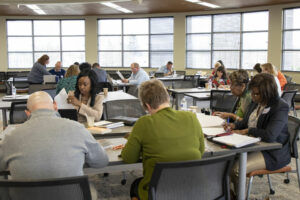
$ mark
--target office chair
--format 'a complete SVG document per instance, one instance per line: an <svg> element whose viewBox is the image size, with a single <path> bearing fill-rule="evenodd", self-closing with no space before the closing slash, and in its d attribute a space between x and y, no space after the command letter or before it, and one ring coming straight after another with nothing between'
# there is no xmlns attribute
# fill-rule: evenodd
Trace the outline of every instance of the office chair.
<svg viewBox="0 0 300 200"><path fill-rule="evenodd" d="M289 106L290 111L293 111L295 117L296 116L297 118L297 113L295 109L294 100L295 97L298 91L299 90L291 90L287 91L283 91L282 95L281 96L282 100L283 98Z"/></svg>
<svg viewBox="0 0 300 200"><path fill-rule="evenodd" d="M223 112L229 112L233 113L235 110L237 105L238 99L238 97L234 96L230 91L226 90L211 90L210 107L210 108L212 112L218 111Z"/></svg>
<svg viewBox="0 0 300 200"><path fill-rule="evenodd" d="M16 124L25 123L23 122L27 121L27 116L25 112L25 111L27 108L27 101L21 101L19 102L12 102L11 105L9 117L10 117L10 124Z"/></svg>

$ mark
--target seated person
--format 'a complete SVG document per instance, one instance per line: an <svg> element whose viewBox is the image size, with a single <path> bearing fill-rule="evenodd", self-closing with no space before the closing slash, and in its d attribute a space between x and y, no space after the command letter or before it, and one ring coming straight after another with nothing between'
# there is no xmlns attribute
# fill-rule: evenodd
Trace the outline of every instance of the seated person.
<svg viewBox="0 0 300 200"><path fill-rule="evenodd" d="M60 178L84 175L83 170L83 165L86 164L90 167L95 168L105 167L108 163L108 158L104 149L94 138L91 134L84 126L77 122L62 118L56 113L57 108L51 97L45 92L40 91L32 94L28 100L26 113L30 119L24 123L19 125L13 130L5 135L4 139L0 143L0 171L9 170L11 175L12 179L27 180ZM10 195L22 195L18 193L12 194L10 190ZM24 199L16 197L10 199ZM0 190L0 199L2 194Z"/></svg>
<svg viewBox="0 0 300 200"><path fill-rule="evenodd" d="M76 81L77 83L77 77L80 72L79 67L78 65L71 65L67 70L66 75L65 73L65 78L64 78L60 80L59 81L56 88L56 94L58 94L64 87L67 93L70 91L75 91Z"/></svg>
<svg viewBox="0 0 300 200"><path fill-rule="evenodd" d="M229 75L230 83L231 83L230 88L233 95L239 97L238 105L237 106L236 113L216 112L215 111L214 115L219 115L220 117L225 119L230 118L234 120L235 121L242 120L247 110L247 108L251 102L251 94L249 90L248 89L248 85L249 79L248 74L246 70L241 69L236 71L235 71Z"/></svg>
<svg viewBox="0 0 300 200"><path fill-rule="evenodd" d="M127 143L122 151L121 155L125 163L134 163L139 161L141 154L142 156L144 171L144 177L135 180L131 187L131 199L148 199L148 186L151 179L155 163L160 162L170 162L202 159L201 158L204 152L204 139L201 126L195 114L191 112L179 111L173 110L169 104L169 95L161 81L154 79L143 83L140 87L139 96L143 106L149 113L150 115L144 116L139 119L134 126Z"/></svg>
<svg viewBox="0 0 300 200"><path fill-rule="evenodd" d="M212 78L212 85L216 87L217 88L226 88L225 85L229 85L230 83L230 82L227 78L226 71L224 67L223 66L219 66L215 74Z"/></svg>
<svg viewBox="0 0 300 200"><path fill-rule="evenodd" d="M223 64L222 60L218 60L215 64L211 75L210 77L213 77L215 74L219 66L220 68L222 65L225 69L224 62Z"/></svg>
<svg viewBox="0 0 300 200"><path fill-rule="evenodd" d="M128 78L130 79L123 79L122 82L127 83L131 83L131 84L139 86L139 85L148 80L149 80L149 76L145 70L141 68L140 67L138 63L132 63L131 65L131 69L132 73L130 77Z"/></svg>
<svg viewBox="0 0 300 200"><path fill-rule="evenodd" d="M78 112L78 121L82 123L86 122L87 120L85 115L89 116L90 117L94 117L94 121L99 121L101 118L103 110L103 103L104 95L96 94L96 85L98 81L96 73L92 70L83 70L78 76L76 85L75 90L75 95L69 95L68 99L67 99L70 104L74 105L76 109Z"/></svg>
<svg viewBox="0 0 300 200"><path fill-rule="evenodd" d="M262 71L261 64L260 63L256 63L254 67L253 68L257 73L261 73Z"/></svg>
<svg viewBox="0 0 300 200"><path fill-rule="evenodd" d="M167 76L172 75L173 71L173 67L172 69L173 65L173 64L170 60L166 65L161 66L157 72L164 73L164 76Z"/></svg>
<svg viewBox="0 0 300 200"><path fill-rule="evenodd" d="M61 79L64 78L66 72L63 68L62 70L62 64L59 60L55 65L56 66L52 69L48 71L53 75L56 75L58 81L59 80Z"/></svg>
<svg viewBox="0 0 300 200"><path fill-rule="evenodd" d="M281 90L281 86L279 81L277 77L278 74L277 71L274 66L270 63L266 63L261 65L262 71L262 73L267 73L273 75L274 78L277 86L279 96L281 96L282 91Z"/></svg>
<svg viewBox="0 0 300 200"><path fill-rule="evenodd" d="M275 68L276 72L277 71L277 77L279 81L281 87L281 91L283 91L285 86L287 83L286 77L285 77L283 73L277 70L276 69L276 66Z"/></svg>
<svg viewBox="0 0 300 200"><path fill-rule="evenodd" d="M44 79L43 76L46 75L50 75L52 74L48 72L46 68L46 65L49 64L49 56L45 54L46 55L41 56L36 63L35 62L29 74L28 75L28 82L31 83L35 84L39 84L43 83Z"/></svg>
<svg viewBox="0 0 300 200"><path fill-rule="evenodd" d="M288 117L289 107L286 102L279 97L275 81L272 75L264 73L255 75L248 86L251 91L252 101L247 110L242 121L237 121L224 127L226 128L230 127L233 132L244 135L248 135L256 137L260 137L263 142L276 142L282 144L282 148L274 150L264 150L266 151L248 153L247 164L247 173L252 171L261 169L274 170L280 169L290 163L291 156L290 153L288 126ZM233 170L233 181L237 187L238 179L238 163L235 163Z"/></svg>
<svg viewBox="0 0 300 200"><path fill-rule="evenodd" d="M107 74L105 70L101 69L100 65L98 63L94 63L92 67L92 70L96 72L94 73L96 73L98 78L98 82L107 82Z"/></svg>
<svg viewBox="0 0 300 200"><path fill-rule="evenodd" d="M92 67L90 63L86 62L82 63L79 65L79 68L81 72L86 71L88 71L92 69Z"/></svg>

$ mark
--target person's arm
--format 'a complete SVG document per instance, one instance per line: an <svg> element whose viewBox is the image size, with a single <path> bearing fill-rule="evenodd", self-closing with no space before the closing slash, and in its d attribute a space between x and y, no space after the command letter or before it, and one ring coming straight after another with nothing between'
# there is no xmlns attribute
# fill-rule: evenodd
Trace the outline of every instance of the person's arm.
<svg viewBox="0 0 300 200"><path fill-rule="evenodd" d="M201 125L200 125L199 121L196 116L195 114L193 117L193 122L195 123L193 123L195 127L195 130L198 132L199 136L200 147L199 149L202 157L205 151L205 146L204 137Z"/></svg>
<svg viewBox="0 0 300 200"><path fill-rule="evenodd" d="M79 113L79 114L83 115L87 114L89 116L93 116L95 117L95 121L99 121L101 118L103 111L103 102L104 96L102 95L96 95L95 100L95 102L94 107L90 107L90 105L86 105L82 103L78 111Z"/></svg>
<svg viewBox="0 0 300 200"><path fill-rule="evenodd" d="M42 66L44 65L38 64L38 69L37 67L38 71L39 71L44 75L51 75L51 73L47 71L46 67Z"/></svg>
<svg viewBox="0 0 300 200"><path fill-rule="evenodd" d="M82 131L85 139L85 144L87 148L87 151L85 157L85 163L90 167L95 168L99 168L107 166L109 161L108 157L104 149L94 138L91 134L90 132L83 128L82 127Z"/></svg>
<svg viewBox="0 0 300 200"><path fill-rule="evenodd" d="M279 136L283 128L283 127L287 125L288 116L289 108L287 104L283 104L278 108L277 108L275 112L271 115L267 125L266 128L262 129L258 128L249 128L249 129L248 133L256 137L259 137L263 140L261 141L270 142L276 142L277 137Z"/></svg>
<svg viewBox="0 0 300 200"><path fill-rule="evenodd" d="M122 151L121 155L124 162L129 163L134 163L138 162L142 148L142 134L145 130L144 129L144 125L143 125L145 122L141 120L138 120L134 126L132 131L128 139L128 141Z"/></svg>
<svg viewBox="0 0 300 200"><path fill-rule="evenodd" d="M285 77L282 73L278 71L278 76L277 77L279 81L282 91L284 87L287 83L287 81Z"/></svg>

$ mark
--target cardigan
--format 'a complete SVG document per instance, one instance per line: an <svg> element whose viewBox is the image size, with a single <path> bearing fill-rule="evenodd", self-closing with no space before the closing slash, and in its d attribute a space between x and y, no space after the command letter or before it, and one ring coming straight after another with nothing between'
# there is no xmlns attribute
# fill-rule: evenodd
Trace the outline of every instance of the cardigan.
<svg viewBox="0 0 300 200"><path fill-rule="evenodd" d="M248 134L255 137L260 137L262 141L267 142L276 142L282 144L282 149L268 150L262 151L265 160L266 168L273 171L281 168L285 166L289 163L291 159L289 139L288 126L288 117L289 107L285 101L279 97L277 97L271 102L267 105L261 115L259 116L256 128L249 128ZM248 121L249 117L258 105L252 101L242 121L235 122L236 129L243 129L248 128Z"/></svg>
<svg viewBox="0 0 300 200"><path fill-rule="evenodd" d="M144 177L139 184L138 190L139 196L142 200L148 199L148 186L150 182L155 165L158 162L170 162L202 159L201 158L204 152L204 139L201 126L195 114L190 112L181 111L177 111L169 107L160 110L154 114L141 117L135 124L121 155L125 163L134 163L140 160L140 155L142 155L143 165L143 173Z"/></svg>
<svg viewBox="0 0 300 200"><path fill-rule="evenodd" d="M37 62L35 62L29 74L28 75L28 81L31 83L43 83L43 76L46 75L51 75L51 73L46 70L46 66L43 65Z"/></svg>
<svg viewBox="0 0 300 200"><path fill-rule="evenodd" d="M64 87L65 89L67 94L70 91L75 91L75 89L77 81L77 76L72 76L70 77L64 78L60 80L59 81L56 87L56 94L58 94Z"/></svg>

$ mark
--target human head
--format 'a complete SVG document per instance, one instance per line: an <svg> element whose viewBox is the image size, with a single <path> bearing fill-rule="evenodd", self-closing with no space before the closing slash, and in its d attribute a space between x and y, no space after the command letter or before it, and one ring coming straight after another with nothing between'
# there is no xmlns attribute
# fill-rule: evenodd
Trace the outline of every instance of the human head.
<svg viewBox="0 0 300 200"><path fill-rule="evenodd" d="M95 68L100 68L100 67L99 63L94 63L92 66L93 70Z"/></svg>
<svg viewBox="0 0 300 200"><path fill-rule="evenodd" d="M265 73L262 73L255 75L249 84L249 89L251 90L252 100L256 103L263 105L266 105L274 99L276 99L278 96L277 84L276 83L273 75Z"/></svg>
<svg viewBox="0 0 300 200"><path fill-rule="evenodd" d="M49 94L43 91L37 91L29 96L27 103L27 109L25 112L28 117L32 114L31 113L37 110L43 109L56 110L57 110L57 108L56 104L53 100Z"/></svg>
<svg viewBox="0 0 300 200"><path fill-rule="evenodd" d="M226 71L224 67L222 66L221 66L217 68L215 75L215 77L221 76L222 80L223 79L227 78Z"/></svg>
<svg viewBox="0 0 300 200"><path fill-rule="evenodd" d="M74 65L78 65L79 67L79 63L78 62L74 62Z"/></svg>
<svg viewBox="0 0 300 200"><path fill-rule="evenodd" d="M40 63L40 64L45 66L45 65L49 64L49 56L45 54L43 55L38 59L38 63Z"/></svg>
<svg viewBox="0 0 300 200"><path fill-rule="evenodd" d="M67 70L65 75L66 79L67 77L76 76L80 73L79 66L77 65L71 65Z"/></svg>
<svg viewBox="0 0 300 200"><path fill-rule="evenodd" d="M258 72L256 73L261 73L262 71L260 63L256 63L254 67L252 68L256 71Z"/></svg>
<svg viewBox="0 0 300 200"><path fill-rule="evenodd" d="M154 80L145 81L147 82L142 83L139 89L139 98L145 110L154 109L160 108L158 107L163 104L169 103L169 96L167 91L165 88L165 87L161 81L156 79L152 79Z"/></svg>
<svg viewBox="0 0 300 200"><path fill-rule="evenodd" d="M91 70L91 64L87 62L83 62L85 63L81 63L79 66L80 71L82 72L83 71L87 71Z"/></svg>
<svg viewBox="0 0 300 200"><path fill-rule="evenodd" d="M135 74L139 71L140 67L138 63L132 63L131 66L131 70L133 74Z"/></svg>
<svg viewBox="0 0 300 200"><path fill-rule="evenodd" d="M55 65L55 69L56 71L60 71L62 67L62 65L61 61L57 61Z"/></svg>
<svg viewBox="0 0 300 200"><path fill-rule="evenodd" d="M77 78L77 80L75 88L75 97L79 98L80 95L86 95L91 97L91 99L90 106L93 107L95 103L95 99L97 92L96 86L98 82L98 79L96 73L92 70L84 70L82 71L81 71Z"/></svg>
<svg viewBox="0 0 300 200"><path fill-rule="evenodd" d="M169 61L166 66L167 66L167 68L168 70L172 70L173 63L170 61Z"/></svg>
<svg viewBox="0 0 300 200"><path fill-rule="evenodd" d="M261 65L262 71L264 73L268 73L274 76L277 76L278 74L277 70L276 70L275 66L270 63L266 63Z"/></svg>
<svg viewBox="0 0 300 200"><path fill-rule="evenodd" d="M224 64L223 64L222 60L219 60L215 63L214 68L215 72L218 68L218 67L223 66L225 68Z"/></svg>
<svg viewBox="0 0 300 200"><path fill-rule="evenodd" d="M242 69L235 71L230 74L229 77L231 83L230 88L233 95L238 96L242 96L244 91L246 88L249 81L249 77L247 71Z"/></svg>

